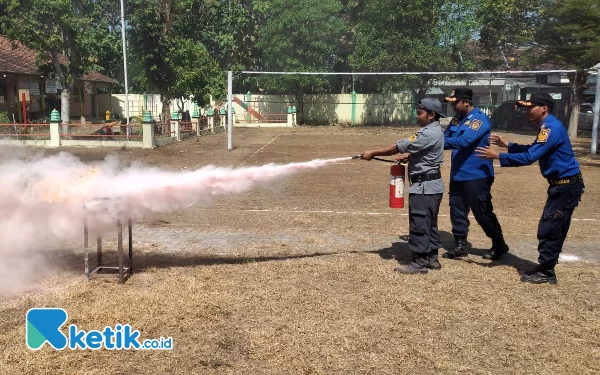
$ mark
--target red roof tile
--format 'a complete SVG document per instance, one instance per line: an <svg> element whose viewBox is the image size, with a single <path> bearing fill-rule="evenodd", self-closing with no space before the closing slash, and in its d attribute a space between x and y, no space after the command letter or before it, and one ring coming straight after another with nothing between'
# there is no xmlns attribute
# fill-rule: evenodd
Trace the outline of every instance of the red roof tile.
<svg viewBox="0 0 600 375"><path fill-rule="evenodd" d="M19 41L12 41L7 37L0 35L0 72L33 75L40 75L36 63L37 57L35 51L22 45ZM114 83L113 79L97 72L92 71L92 72L83 76L84 81ZM64 56L60 55L59 58L64 63Z"/></svg>

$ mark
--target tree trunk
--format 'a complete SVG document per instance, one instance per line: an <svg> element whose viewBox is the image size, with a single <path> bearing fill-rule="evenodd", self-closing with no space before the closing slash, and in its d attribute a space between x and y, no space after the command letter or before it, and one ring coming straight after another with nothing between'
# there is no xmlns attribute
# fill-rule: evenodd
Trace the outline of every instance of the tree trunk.
<svg viewBox="0 0 600 375"><path fill-rule="evenodd" d="M62 87L61 94L61 114L62 130L63 134L70 134L70 128L68 125L70 122L70 97L73 90L73 84L67 82L67 77L65 74L58 58L58 51L51 51L50 54L52 61L57 74L58 79Z"/></svg>
<svg viewBox="0 0 600 375"><path fill-rule="evenodd" d="M70 122L70 98L72 89L72 85L64 85L61 91L61 110L62 134L70 134L70 126L68 125Z"/></svg>
<svg viewBox="0 0 600 375"><path fill-rule="evenodd" d="M577 136L579 114L581 99L584 89L585 89L586 75L585 71L578 71L575 76L572 82L573 86L573 99L570 106L571 112L568 127L568 134L570 138L576 138Z"/></svg>
<svg viewBox="0 0 600 375"><path fill-rule="evenodd" d="M165 94L161 94L162 112L161 111L162 115L161 114L162 120L162 132L160 133L164 134L168 133L171 134L175 132L171 130L171 119L170 108L171 100L166 98Z"/></svg>
<svg viewBox="0 0 600 375"><path fill-rule="evenodd" d="M301 91L297 92L295 96L297 104L296 109L296 123L299 125L303 125L304 123L303 109L304 95L304 90L299 90Z"/></svg>
<svg viewBox="0 0 600 375"><path fill-rule="evenodd" d="M579 95L576 93L574 100L571 106L571 113L568 128L568 132L569 138L577 138L578 123L580 106L580 102Z"/></svg>

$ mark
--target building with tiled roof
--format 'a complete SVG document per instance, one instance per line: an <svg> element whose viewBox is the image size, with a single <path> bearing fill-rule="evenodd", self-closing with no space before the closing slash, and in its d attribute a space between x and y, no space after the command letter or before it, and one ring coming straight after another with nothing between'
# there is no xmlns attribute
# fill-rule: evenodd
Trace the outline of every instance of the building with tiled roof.
<svg viewBox="0 0 600 375"><path fill-rule="evenodd" d="M9 117L21 122L23 118L22 103L23 94L25 94L27 116L28 120L48 117L53 108L60 111L60 85L57 79L45 76L38 68L36 61L37 57L36 52L0 34L0 112L7 112ZM96 94L107 92L114 80L98 72L91 72L75 82L73 92L71 96L70 112L72 117L100 117L104 114L96 107ZM63 56L60 56L61 60L65 61Z"/></svg>

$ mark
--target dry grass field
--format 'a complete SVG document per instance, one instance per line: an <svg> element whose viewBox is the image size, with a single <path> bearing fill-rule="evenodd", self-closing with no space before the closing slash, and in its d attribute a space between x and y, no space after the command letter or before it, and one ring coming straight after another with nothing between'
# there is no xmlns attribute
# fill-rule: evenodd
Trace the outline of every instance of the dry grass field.
<svg viewBox="0 0 600 375"><path fill-rule="evenodd" d="M257 374L363 374L600 374L600 252L599 248L600 157L589 156L589 139L574 140L587 188L575 215L563 252L580 260L557 265L558 285L532 285L519 282L519 272L536 264L536 228L546 197L547 184L536 165L519 168L496 168L496 179L492 189L494 206L512 253L494 264L478 256L491 245L473 218L471 228L472 255L465 261L442 260L443 269L423 275L400 275L391 271L397 264L411 260L406 241L409 209L388 209L389 162L350 160L288 177L244 194L220 197L208 206L193 206L181 211L157 214L133 225L135 274L122 286L111 279L84 281L82 249L77 244L40 250L39 256L48 261L45 269L32 269L29 288L0 298L0 374L196 374L200 373ZM193 169L209 164L238 167L350 156L369 148L390 144L414 132L411 128L300 127L289 129L234 129L232 151L227 150L226 134L204 136L154 150L69 149L84 161L100 160L110 153L128 161L140 161L171 170ZM54 350L47 345L37 351L28 350L25 341L25 313L32 307L61 307L68 311L70 323L88 331L128 323L145 338L173 337L173 350L164 351ZM442 202L439 221L445 248L453 245L447 195ZM115 238L106 238L106 261L114 260ZM523 142L533 140L533 135L506 134L507 138ZM448 185L450 156L448 151L441 174Z"/></svg>

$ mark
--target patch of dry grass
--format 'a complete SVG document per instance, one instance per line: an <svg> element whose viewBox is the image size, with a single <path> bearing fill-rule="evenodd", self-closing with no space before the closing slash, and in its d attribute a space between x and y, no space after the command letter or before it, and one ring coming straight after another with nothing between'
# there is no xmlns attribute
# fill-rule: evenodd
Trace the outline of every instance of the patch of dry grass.
<svg viewBox="0 0 600 375"><path fill-rule="evenodd" d="M558 266L559 284L555 286L522 284L511 266L485 267L464 261L444 261L444 270L421 276L405 276L391 272L395 262L373 253L355 253L291 259L222 264L215 259L212 266L156 267L135 275L123 286L100 280L89 284L77 281L65 288L14 300L0 309L0 344L3 348L0 374L72 373L95 374L129 372L151 374L213 372L242 373L455 373L598 373L600 369L600 301L598 297L600 269L589 265ZM173 351L55 351L46 347L36 352L26 349L24 317L29 308L42 306L63 307L69 312L69 322L87 330L127 323L140 330L142 338L174 337Z"/></svg>

